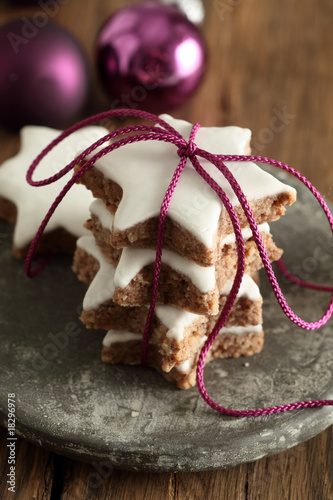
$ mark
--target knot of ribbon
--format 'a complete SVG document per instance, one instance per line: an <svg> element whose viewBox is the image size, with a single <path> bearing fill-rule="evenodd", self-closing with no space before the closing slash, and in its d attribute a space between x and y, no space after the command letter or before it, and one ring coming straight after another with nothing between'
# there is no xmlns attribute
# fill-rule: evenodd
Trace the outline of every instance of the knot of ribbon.
<svg viewBox="0 0 333 500"><path fill-rule="evenodd" d="M194 142L195 135L197 131L200 127L200 124L196 123L192 128L190 136L188 142L184 141L186 142L178 148L177 152L178 156L183 157L185 157L191 159L196 153L197 148L195 143Z"/></svg>
<svg viewBox="0 0 333 500"><path fill-rule="evenodd" d="M214 402L206 391L203 375L206 355L226 320L235 301L244 275L245 263L244 243L240 224L233 206L223 190L201 165L198 158L204 158L214 165L224 176L235 193L246 216L266 272L277 300L284 313L292 322L306 330L314 330L325 324L333 313L333 287L309 284L295 277L286 269L282 261L278 262L280 269L291 280L303 286L332 293L331 299L323 316L315 322L307 322L297 316L288 304L279 286L262 241L253 213L245 196L237 181L225 164L224 161L241 162L259 162L275 166L293 175L307 187L322 207L333 234L333 217L329 208L320 194L310 182L296 170L281 162L265 157L249 155L216 155L197 147L194 142L195 134L201 125L194 124L188 142L168 123L153 114L139 110L125 109L116 109L96 115L81 121L63 132L39 154L27 171L27 182L34 186L42 186L55 182L75 167L80 166L58 195L45 216L32 242L26 258L25 269L27 276L32 277L39 273L49 258L44 259L35 269L31 270L32 260L36 246L49 220L61 201L72 186L96 161L114 150L135 142L155 140L174 144L180 159L161 204L159 219L152 296L142 340L141 363L146 364L149 334L157 299L157 295L162 256L164 229L169 206L172 196L188 158L196 171L216 193L222 202L231 220L236 240L238 260L236 273L231 290L214 328L201 349L197 366L197 385L200 394L207 404L220 413L236 417L247 417L271 414L301 408L333 405L333 400L314 400L251 410L234 410L225 408ZM138 125L121 128L107 134L87 148L57 174L41 181L33 181L32 176L40 161L65 138L83 127L121 116L133 116L155 123L155 125ZM104 143L109 144L101 148ZM98 151L92 154L98 147Z"/></svg>

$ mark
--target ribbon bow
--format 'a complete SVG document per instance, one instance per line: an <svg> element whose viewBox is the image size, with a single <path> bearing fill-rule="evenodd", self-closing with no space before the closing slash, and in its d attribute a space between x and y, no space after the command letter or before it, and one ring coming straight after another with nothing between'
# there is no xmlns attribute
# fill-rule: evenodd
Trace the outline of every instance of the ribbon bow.
<svg viewBox="0 0 333 500"><path fill-rule="evenodd" d="M152 296L142 340L141 363L146 364L149 333L157 298L157 294L161 263L165 223L171 198L188 158L197 172L218 195L227 211L232 223L236 239L238 259L236 275L229 295L214 328L202 348L197 365L197 383L199 392L208 405L221 413L236 417L246 417L264 415L301 408L333 405L333 400L314 400L260 409L239 411L225 408L212 401L206 390L203 375L206 355L228 316L237 296L244 273L245 263L244 243L239 220L233 207L223 190L203 168L197 158L203 158L212 163L224 176L235 193L246 216L271 286L280 306L288 318L297 325L307 330L314 330L325 324L333 313L333 294L324 315L316 322L305 322L293 312L282 293L265 250L254 216L247 200L240 186L224 162L229 161L244 162L248 161L269 164L286 171L301 181L316 198L324 211L333 233L333 216L321 195L304 176L284 163L264 157L249 155L215 155L197 147L194 141L196 133L200 126L198 123L194 125L188 141L183 138L180 133L162 119L150 113L138 110L126 109L117 109L102 113L86 119L62 132L54 141L41 152L28 169L27 180L30 185L41 186L55 182L88 157L96 149L112 139L112 143L100 149L77 170L54 201L42 222L31 244L25 263L25 271L28 277L36 276L45 265L48 258L44 259L35 269L31 271L31 263L36 246L50 218L58 205L74 183L100 158L116 149L135 142L152 140L167 142L175 145L180 160L163 199L160 209ZM133 116L153 122L157 125L138 125L121 128L109 133L86 149L58 173L42 181L33 181L32 176L38 164L55 146L72 133L86 126L121 116ZM281 261L280 268L290 279L306 287L333 292L333 287L314 285L297 279L289 273Z"/></svg>

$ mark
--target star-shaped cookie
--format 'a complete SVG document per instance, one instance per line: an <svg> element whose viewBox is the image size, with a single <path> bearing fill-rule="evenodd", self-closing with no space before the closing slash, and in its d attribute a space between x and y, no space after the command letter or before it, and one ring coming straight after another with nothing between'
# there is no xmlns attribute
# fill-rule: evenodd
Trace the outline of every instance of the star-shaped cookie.
<svg viewBox="0 0 333 500"><path fill-rule="evenodd" d="M15 223L13 239L13 254L19 258L24 257L30 244L36 233L41 222L55 198L73 174L69 173L53 184L41 187L34 187L29 185L26 180L26 173L31 163L44 148L59 135L61 131L39 126L26 126L20 131L21 148L17 155L5 161L0 167L0 217L9 221ZM53 215L48 224L37 251L72 251L75 247L75 242L77 238L87 233L83 226L84 222L89 218L89 206L93 200L92 194L82 186L74 185L67 194ZM34 180L45 179L55 174L66 165L81 151L109 132L104 127L92 126L76 132L62 142L45 157L38 167L34 176Z"/></svg>
<svg viewBox="0 0 333 500"><path fill-rule="evenodd" d="M174 144L161 141L150 141L134 142L111 152L98 160L80 179L96 196L101 198L108 208L114 215L112 237L111 243L118 248L131 245L146 247L154 245L156 237L151 228L156 227L162 201L179 161L177 149ZM219 241L233 231L228 214L218 196L195 170L188 159L170 202L165 231L164 246L181 254L205 266L214 264L218 254ZM228 162L226 164L236 179L250 204L258 224L277 220L284 212L284 205L291 205L296 199L296 189L283 183L253 162ZM234 155L249 155L250 149L251 130L234 126L225 127L199 127L194 140L196 146L213 154ZM243 228L247 225L247 220L236 196L228 182L221 172L205 159L200 158L201 165L222 189L234 207ZM183 120L175 119L168 115L160 115L188 141L193 125Z"/></svg>

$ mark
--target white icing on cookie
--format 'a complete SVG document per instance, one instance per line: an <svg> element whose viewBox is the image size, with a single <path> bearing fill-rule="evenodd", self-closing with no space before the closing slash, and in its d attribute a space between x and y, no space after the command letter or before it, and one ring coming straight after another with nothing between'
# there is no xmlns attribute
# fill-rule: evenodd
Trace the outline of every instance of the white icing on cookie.
<svg viewBox="0 0 333 500"><path fill-rule="evenodd" d="M82 237L77 240L77 247L82 249L92 256L99 262L100 266L98 271L88 289L83 300L83 309L88 310L97 309L100 305L106 301L111 300L114 294L115 287L114 284L114 277L115 269L113 265L108 263L103 257L97 245L93 236L88 235Z"/></svg>
<svg viewBox="0 0 333 500"><path fill-rule="evenodd" d="M194 360L196 355L196 354L208 338L207 336L203 336L199 345L197 346L196 353L189 358L189 359L185 361L181 364L174 368L179 372L184 373L187 373L192 369Z"/></svg>
<svg viewBox="0 0 333 500"><path fill-rule="evenodd" d="M162 257L162 261L173 269L180 272L189 277L192 282L201 292L206 293L212 291L216 287L215 266L203 267L167 249L163 249ZM114 276L115 282L115 287L125 288L139 272L146 266L154 262L156 255L156 251L154 250L129 247L124 247Z"/></svg>
<svg viewBox="0 0 333 500"><path fill-rule="evenodd" d="M245 297L252 301L258 301L261 297L260 291L258 286L248 274L244 274L237 297ZM233 284L233 280L229 280L226 284L222 292L222 295L228 295L230 292Z"/></svg>
<svg viewBox="0 0 333 500"><path fill-rule="evenodd" d="M93 236L83 236L77 242L77 246L93 256L99 263L100 267L93 281L89 287L84 298L83 306L85 310L96 309L104 302L112 299L115 288L114 278L115 276L115 267L107 262L98 247ZM157 305L154 312L164 326L168 327L167 337L178 341L182 341L184 336L184 329L198 319L201 316L171 306L163 305ZM247 296L251 301L258 301L261 297L259 288L249 276L245 274L237 297ZM233 281L229 281L226 286L224 294L229 293Z"/></svg>
<svg viewBox="0 0 333 500"><path fill-rule="evenodd" d="M193 284L203 293L207 293L215 289L216 285L216 273L215 266L203 267L168 249L163 249L162 256L162 262L168 265L173 269L182 273L189 277ZM146 266L155 262L156 251L151 249L144 249L132 247L124 247L115 274L115 281L116 287L123 288L128 285L141 270ZM252 231L247 231L248 238L252 236ZM268 229L266 225L264 232ZM261 224L259 228L261 231Z"/></svg>
<svg viewBox="0 0 333 500"><path fill-rule="evenodd" d="M164 249L162 255L162 262L167 264L172 268L179 271L188 276L195 285L204 293L211 291L216 285L214 266L207 267L203 267L169 250ZM154 263L156 254L155 250L130 247L125 247L122 251L121 257L115 273L115 283L116 287L123 288L129 284L136 275L144 266ZM95 200L90 207L91 212L98 218L103 227L110 230L113 222L113 216L107 209L102 200ZM252 232L249 227L241 231L245 242L252 236ZM235 243L235 234L230 234L223 240L222 244L230 244ZM268 234L270 230L268 223L265 223L258 226L260 233ZM251 294L255 293L253 286ZM256 287L255 283L251 280L254 286ZM257 292L260 296L258 288Z"/></svg>
<svg viewBox="0 0 333 500"><path fill-rule="evenodd" d="M183 340L184 336L184 329L189 326L193 323L198 320L199 315L170 306L162 305L156 305L155 309L155 313L163 325L165 325L168 329L166 337L170 339L174 339L179 342Z"/></svg>
<svg viewBox="0 0 333 500"><path fill-rule="evenodd" d="M256 333L260 333L262 330L262 324L259 324L255 325L250 325L245 327L243 326L221 327L223 328L220 330L218 335L221 335L226 333L231 334L239 334Z"/></svg>
<svg viewBox="0 0 333 500"><path fill-rule="evenodd" d="M112 231L114 217L106 207L104 203L101 199L95 199L90 206L90 212L98 218L102 226L110 231Z"/></svg>
<svg viewBox="0 0 333 500"><path fill-rule="evenodd" d="M125 344L131 341L141 341L142 335L131 332L127 330L109 330L103 340L103 346L109 348L116 343L120 343ZM228 334L232 335L233 334L237 335L241 334L254 333L260 333L262 330L262 324L254 325L246 327L238 327L222 328L218 335ZM175 368L179 372L186 374L192 369L195 355L191 355L191 357ZM197 348L196 353L199 350L207 339L207 336L203 336L200 343Z"/></svg>
<svg viewBox="0 0 333 500"><path fill-rule="evenodd" d="M134 340L140 341L141 343L141 339L142 335L140 334L133 333L125 330L109 330L103 340L102 343L104 347L110 347L112 344L117 343L125 343Z"/></svg>
<svg viewBox="0 0 333 500"><path fill-rule="evenodd" d="M106 207L105 203L100 199L96 199L90 206L90 212L97 217L101 225L107 230L112 231L113 227L114 217ZM236 238L234 233L229 233L221 242L220 247L227 244L229 245L235 243ZM260 232L260 233L267 234L270 232L270 227L268 223L264 223L257 226ZM243 239L245 241L252 237L252 230L248 227L242 230Z"/></svg>
<svg viewBox="0 0 333 500"><path fill-rule="evenodd" d="M228 334L233 335L233 334L237 335L251 333L260 333L262 330L262 323L257 325L251 325L247 327L232 327L226 328L224 327L221 329L217 337L217 342L219 335ZM175 368L178 372L186 373L192 368L193 360L193 356L192 356L180 365ZM207 338L206 335L198 348L198 350Z"/></svg>
<svg viewBox="0 0 333 500"><path fill-rule="evenodd" d="M120 185L123 191L123 196L115 214L114 223L115 230L122 231L159 214L162 200L179 161L176 147L168 143L153 141L145 141L130 144L113 151L96 162L95 167L107 177ZM212 247L221 211L224 207L216 194L196 172L188 160L172 198L169 209L169 216L189 231L208 248ZM248 200L255 200L285 192L296 192L293 188L282 183L253 163L226 162L242 188ZM195 143L201 148L215 154L244 154L251 135L250 130L232 126L233 127L209 128L201 127L196 134ZM238 199L221 173L206 160L200 159L202 165L224 190L234 206L239 205ZM180 132L187 141L192 128L191 124L182 120L177 120L167 115L161 117Z"/></svg>
<svg viewBox="0 0 333 500"><path fill-rule="evenodd" d="M189 371L192 367L193 359L193 355L192 357L176 367L175 369L179 372L184 373L184 374L189 372Z"/></svg>
<svg viewBox="0 0 333 500"><path fill-rule="evenodd" d="M224 245L228 244L228 245L232 244L236 242L236 238L234 233L232 233L227 236L221 241L221 247ZM270 230L269 224L268 223L265 223L258 225L259 232L263 234L269 234ZM248 240L249 239L253 236L251 229L248 227L242 230L242 233L244 241Z"/></svg>
<svg viewBox="0 0 333 500"><path fill-rule="evenodd" d="M17 155L5 161L0 167L0 195L13 203L17 206L17 219L14 234L14 245L18 248L23 248L32 241L43 218L46 214L52 203L63 187L72 176L71 172L55 183L41 187L31 187L26 180L26 175L28 168L32 162L45 147L60 134L61 131L39 126L26 126L21 131L21 149ZM46 233L60 227L77 237L87 233L83 226L89 215L89 206L93 199L91 192L81 185L74 185L67 194L55 212L46 228ZM75 157L79 151L88 147L91 143L104 136L108 131L102 127L92 126L76 132L61 143L43 159L34 176L34 180L43 179L55 174Z"/></svg>

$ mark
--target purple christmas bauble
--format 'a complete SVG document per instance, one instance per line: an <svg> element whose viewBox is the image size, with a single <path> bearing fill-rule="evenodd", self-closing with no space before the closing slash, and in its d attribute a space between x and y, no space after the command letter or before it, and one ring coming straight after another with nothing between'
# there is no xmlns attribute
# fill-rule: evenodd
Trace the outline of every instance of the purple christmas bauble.
<svg viewBox="0 0 333 500"><path fill-rule="evenodd" d="M0 27L0 124L12 128L17 129L27 124L43 125L53 127L61 127L66 125L76 118L78 113L86 101L89 84L87 62L80 46L71 34L61 26L50 21L47 16L38 15L31 18L23 17Z"/></svg>
<svg viewBox="0 0 333 500"><path fill-rule="evenodd" d="M111 101L111 108L129 107L142 109L157 113L165 112L183 104L198 86L204 74L206 63L206 54L205 45L199 30L176 6L147 1L121 9L111 16L102 29L97 42L97 69L102 83Z"/></svg>

